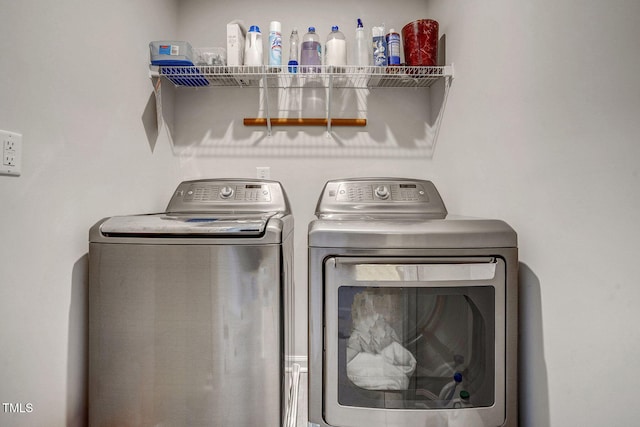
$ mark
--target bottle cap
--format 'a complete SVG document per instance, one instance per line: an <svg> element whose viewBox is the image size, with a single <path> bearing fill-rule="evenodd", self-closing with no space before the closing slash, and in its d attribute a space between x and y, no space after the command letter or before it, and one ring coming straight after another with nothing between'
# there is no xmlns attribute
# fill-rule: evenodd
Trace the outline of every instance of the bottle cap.
<svg viewBox="0 0 640 427"><path fill-rule="evenodd" d="M279 32L281 31L281 23L278 21L271 21L270 24L270 31L274 31Z"/></svg>
<svg viewBox="0 0 640 427"><path fill-rule="evenodd" d="M338 31L339 27L335 25L333 26L332 27L332 31Z"/></svg>
<svg viewBox="0 0 640 427"><path fill-rule="evenodd" d="M359 18L357 18L357 28L363 28L363 24L361 19Z"/></svg>
<svg viewBox="0 0 640 427"><path fill-rule="evenodd" d="M260 33L260 31L259 26L255 25L251 25L253 26L250 26L249 32L256 32Z"/></svg>
<svg viewBox="0 0 640 427"><path fill-rule="evenodd" d="M315 27L311 26L312 27L308 27L308 32L315 32Z"/></svg>

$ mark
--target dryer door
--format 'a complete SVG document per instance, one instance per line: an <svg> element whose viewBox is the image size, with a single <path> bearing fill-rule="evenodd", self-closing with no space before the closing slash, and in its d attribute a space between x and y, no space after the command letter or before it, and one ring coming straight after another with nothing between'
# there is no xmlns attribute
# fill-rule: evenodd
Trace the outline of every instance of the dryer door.
<svg viewBox="0 0 640 427"><path fill-rule="evenodd" d="M505 419L505 261L498 258L396 258L332 257L325 260L325 305L324 310L325 338L323 402L325 419L329 425L382 427L413 425L458 425L450 423L459 417L463 407L467 426L501 426Z"/></svg>

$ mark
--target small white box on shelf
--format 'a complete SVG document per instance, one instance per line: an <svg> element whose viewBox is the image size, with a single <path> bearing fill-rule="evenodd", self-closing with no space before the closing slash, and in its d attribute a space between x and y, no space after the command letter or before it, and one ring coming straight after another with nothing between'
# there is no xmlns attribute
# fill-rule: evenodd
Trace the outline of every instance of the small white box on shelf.
<svg viewBox="0 0 640 427"><path fill-rule="evenodd" d="M245 43L246 29L243 22L235 19L227 24L227 66L243 66L243 60Z"/></svg>

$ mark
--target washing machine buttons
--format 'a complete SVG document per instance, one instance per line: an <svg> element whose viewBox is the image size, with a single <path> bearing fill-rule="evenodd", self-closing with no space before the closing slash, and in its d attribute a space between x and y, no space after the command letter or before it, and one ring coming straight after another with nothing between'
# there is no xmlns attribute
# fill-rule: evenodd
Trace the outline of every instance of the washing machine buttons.
<svg viewBox="0 0 640 427"><path fill-rule="evenodd" d="M236 201L245 202L271 202L271 194L267 186L259 185L252 185L240 185L235 187L234 192Z"/></svg>
<svg viewBox="0 0 640 427"><path fill-rule="evenodd" d="M213 186L202 185L204 186L193 186L188 189L184 194L184 202L204 202L209 201L216 197L217 197L218 187Z"/></svg>

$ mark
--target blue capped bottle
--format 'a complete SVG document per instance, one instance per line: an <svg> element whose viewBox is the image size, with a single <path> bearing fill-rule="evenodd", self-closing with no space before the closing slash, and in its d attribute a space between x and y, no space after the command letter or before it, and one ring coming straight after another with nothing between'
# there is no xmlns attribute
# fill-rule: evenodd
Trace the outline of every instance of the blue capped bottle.
<svg viewBox="0 0 640 427"><path fill-rule="evenodd" d="M259 26L253 25L250 28L245 40L244 61L244 65L249 66L259 66L263 64L263 54L262 37Z"/></svg>
<svg viewBox="0 0 640 427"><path fill-rule="evenodd" d="M322 57L321 55L322 49L319 36L315 33L315 27L309 27L307 32L303 37L300 60L301 70L302 72L313 73L321 72Z"/></svg>
<svg viewBox="0 0 640 427"><path fill-rule="evenodd" d="M334 25L330 34L328 35L325 47L325 65L332 66L345 66L347 63L347 53L346 40L344 34L339 29L339 27Z"/></svg>
<svg viewBox="0 0 640 427"><path fill-rule="evenodd" d="M357 20L357 24L355 40L354 61L355 65L362 67L368 66L370 61L369 44L367 40L362 21L359 17Z"/></svg>

